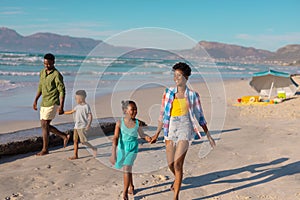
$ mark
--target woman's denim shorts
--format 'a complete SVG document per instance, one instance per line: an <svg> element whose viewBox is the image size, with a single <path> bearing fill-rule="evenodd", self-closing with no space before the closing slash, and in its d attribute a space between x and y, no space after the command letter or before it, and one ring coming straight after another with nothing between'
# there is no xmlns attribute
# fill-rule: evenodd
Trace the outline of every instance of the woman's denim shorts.
<svg viewBox="0 0 300 200"><path fill-rule="evenodd" d="M183 116L172 117L170 118L169 131L168 136L165 136L165 140L171 140L176 143L181 140L187 140L189 141L193 139L192 124L192 123L188 114Z"/></svg>

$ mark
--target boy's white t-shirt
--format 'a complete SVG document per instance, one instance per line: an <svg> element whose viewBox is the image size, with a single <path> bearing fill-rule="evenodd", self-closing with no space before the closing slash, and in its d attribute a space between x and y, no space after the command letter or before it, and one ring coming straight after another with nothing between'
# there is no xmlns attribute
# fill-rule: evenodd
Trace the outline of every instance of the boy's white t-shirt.
<svg viewBox="0 0 300 200"><path fill-rule="evenodd" d="M88 123L88 114L92 113L91 112L90 106L87 104L82 104L84 105L79 104L75 106L74 109L76 111L75 114L75 118L74 116L75 122L75 129L81 129L86 128L86 127Z"/></svg>

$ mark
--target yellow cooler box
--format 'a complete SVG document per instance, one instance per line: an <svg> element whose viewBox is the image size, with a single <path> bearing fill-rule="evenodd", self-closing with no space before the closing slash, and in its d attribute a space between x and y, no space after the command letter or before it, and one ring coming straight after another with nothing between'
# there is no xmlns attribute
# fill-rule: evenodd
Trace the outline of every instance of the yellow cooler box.
<svg viewBox="0 0 300 200"><path fill-rule="evenodd" d="M244 96L241 98L241 102L244 103L259 102L259 96Z"/></svg>
<svg viewBox="0 0 300 200"><path fill-rule="evenodd" d="M278 91L277 93L277 97L281 99L286 99L286 92L284 91Z"/></svg>

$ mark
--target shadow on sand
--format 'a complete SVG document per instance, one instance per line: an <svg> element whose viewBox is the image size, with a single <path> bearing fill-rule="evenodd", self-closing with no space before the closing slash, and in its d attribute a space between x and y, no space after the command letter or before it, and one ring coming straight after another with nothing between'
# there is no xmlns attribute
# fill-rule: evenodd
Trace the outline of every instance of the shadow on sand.
<svg viewBox="0 0 300 200"><path fill-rule="evenodd" d="M193 199L198 200L207 199L230 193L231 192L263 184L283 177L288 176L294 175L300 173L300 161L295 162L287 164L283 166L278 167L274 166L284 162L288 160L288 158L280 158L269 162L256 164L245 166L239 168L228 170L213 172L208 174L197 176L192 177L188 177L183 180L183 186L181 187L181 191L186 190L199 188L205 186L216 184L229 183L245 183L245 184L222 191L206 196ZM224 179L224 178L243 173L244 172L249 172L253 175L246 178L236 179ZM139 191L150 189L157 187L161 187L167 185L171 185L172 181L160 184L139 189ZM159 191L145 195L136 196L135 199L142 199L148 196L170 191L168 188L167 190Z"/></svg>
<svg viewBox="0 0 300 200"><path fill-rule="evenodd" d="M233 191L237 191L243 189L259 185L278 179L282 177L289 176L300 173L300 161L299 161L282 166L278 167L273 166L282 163L288 160L288 158L282 158L266 163L256 164L250 165L243 167L230 170L221 171L195 177L189 177L184 179L183 183L187 185L182 187L182 190L186 190L212 184L231 183L245 183L245 184L222 191L206 196L196 199L207 199L215 197L229 193ZM253 175L246 178L236 179L223 179L226 177L233 175L239 174L244 172L249 172L253 174ZM258 169L264 167L269 167L265 169ZM217 180L221 178L223 180Z"/></svg>

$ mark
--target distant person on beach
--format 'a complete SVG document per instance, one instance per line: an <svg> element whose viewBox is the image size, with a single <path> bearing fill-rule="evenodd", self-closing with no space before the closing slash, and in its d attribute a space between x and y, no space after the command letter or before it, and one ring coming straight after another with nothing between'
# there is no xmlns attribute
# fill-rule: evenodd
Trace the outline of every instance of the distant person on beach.
<svg viewBox="0 0 300 200"><path fill-rule="evenodd" d="M85 90L77 90L76 93L75 97L77 104L73 109L74 110L66 111L65 110L64 114L71 114L75 113L75 122L73 138L74 142L74 155L68 158L71 160L78 159L78 139L80 139L80 142L93 150L93 156L96 157L97 155L97 148L90 144L87 139L86 136L86 132L90 129L92 121L92 113L89 104L87 104L85 100L87 95Z"/></svg>
<svg viewBox="0 0 300 200"><path fill-rule="evenodd" d="M135 118L137 114L137 107L135 101L122 101L122 109L124 113L124 117L117 121L116 123L113 140L112 141L112 154L110 158L110 162L118 169L123 167L124 175L124 184L123 199L128 200L128 194L134 194L134 189L132 173L132 167L137 155L138 151L138 134L142 138L148 142L151 142L151 137L150 137L144 133L140 125L138 120Z"/></svg>
<svg viewBox="0 0 300 200"><path fill-rule="evenodd" d="M40 117L43 139L43 146L42 150L35 155L41 156L49 153L48 149L49 137L49 131L59 136L63 139L63 144L65 148L69 139L69 135L62 132L50 124L53 119L58 111L59 115L63 114L64 112L65 90L65 86L63 81L63 77L58 70L54 67L55 61L55 56L49 53L44 55L44 68L40 72L40 78L37 93L33 105L33 109L37 111L37 104L38 100L42 95L42 99L40 111Z"/></svg>
<svg viewBox="0 0 300 200"><path fill-rule="evenodd" d="M185 157L189 146L189 142L193 139L193 129L200 137L199 127L201 126L206 134L211 146L214 147L215 143L208 130L201 105L200 98L198 93L189 89L187 86L188 79L191 74L191 69L189 65L185 63L180 62L173 65L174 81L177 87L171 88L166 88L162 100L160 116L156 133L152 138L151 143L155 143L163 127L164 129L164 135L166 150L166 155L169 168L176 178L170 188L174 193L174 200L179 199L179 194L183 176L183 166Z"/></svg>

